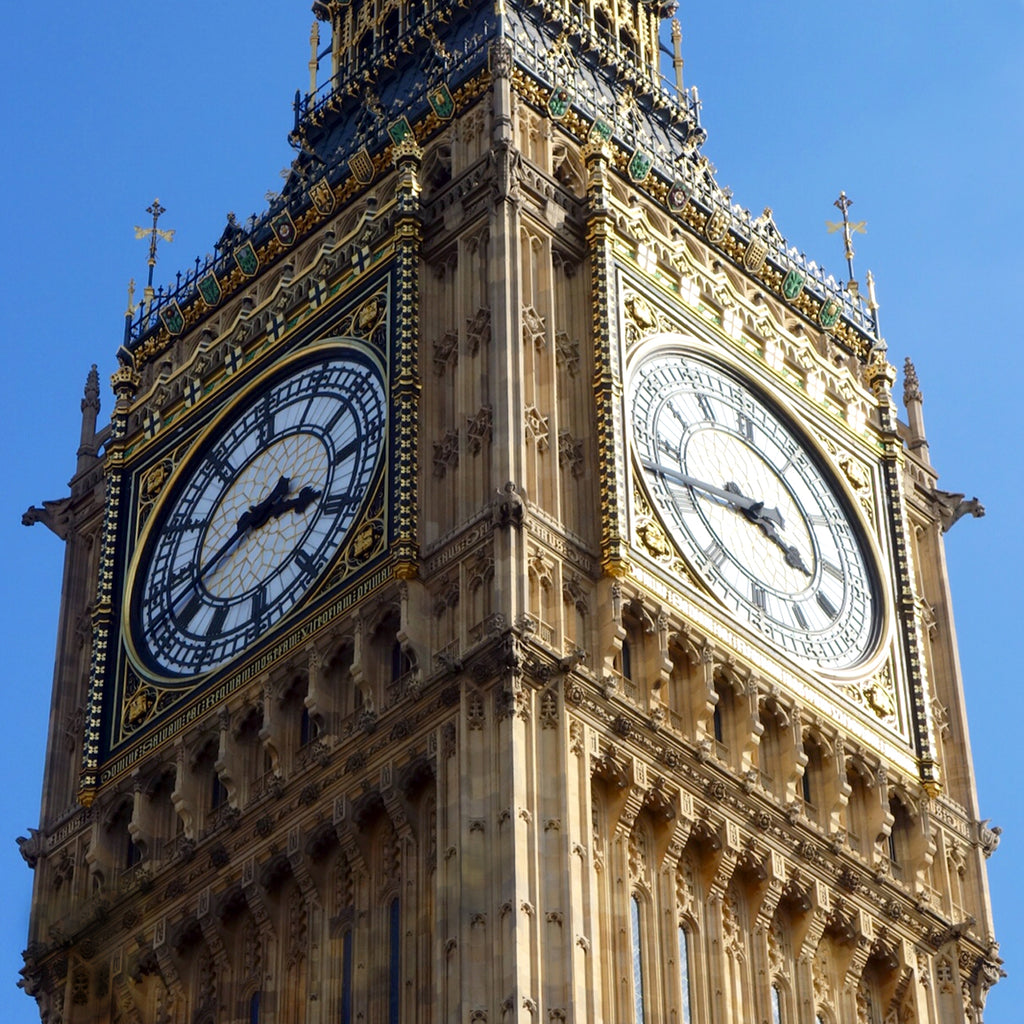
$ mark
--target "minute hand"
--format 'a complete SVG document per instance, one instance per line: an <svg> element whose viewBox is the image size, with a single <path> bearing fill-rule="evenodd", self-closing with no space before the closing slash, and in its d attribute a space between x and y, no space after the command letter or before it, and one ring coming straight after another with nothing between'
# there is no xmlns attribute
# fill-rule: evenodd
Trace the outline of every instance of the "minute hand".
<svg viewBox="0 0 1024 1024"><path fill-rule="evenodd" d="M763 502L734 491L717 486L648 460L641 460L644 467L660 474L668 479L699 490L722 499L738 509L752 514L756 520L769 520L775 522L780 528L785 529L783 517L777 508L766 509Z"/></svg>

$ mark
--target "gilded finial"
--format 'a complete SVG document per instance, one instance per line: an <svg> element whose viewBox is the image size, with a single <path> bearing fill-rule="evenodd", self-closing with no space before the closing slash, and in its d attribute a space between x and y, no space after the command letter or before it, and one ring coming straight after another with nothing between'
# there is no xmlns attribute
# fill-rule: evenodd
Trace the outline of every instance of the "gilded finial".
<svg viewBox="0 0 1024 1024"><path fill-rule="evenodd" d="M841 191L839 197L833 204L842 212L842 222L836 222L826 221L828 232L832 234L842 229L844 238L845 256L848 265L849 277L847 289L855 297L858 292L858 286L855 277L853 265L854 252L852 241L852 233L866 233L866 221L850 222L848 215L848 210L853 204L844 191Z"/></svg>
<svg viewBox="0 0 1024 1024"><path fill-rule="evenodd" d="M309 64L310 82L309 94L312 96L316 94L317 88L317 76L319 64L319 57L318 52L320 39L319 30L319 22L314 20L311 27L310 34L310 48L311 50Z"/></svg>
<svg viewBox="0 0 1024 1024"><path fill-rule="evenodd" d="M875 288L875 280L871 270L869 269L866 274L866 278L868 293L868 307L872 316L875 334L880 337L880 327L878 314L879 304L877 300Z"/></svg>

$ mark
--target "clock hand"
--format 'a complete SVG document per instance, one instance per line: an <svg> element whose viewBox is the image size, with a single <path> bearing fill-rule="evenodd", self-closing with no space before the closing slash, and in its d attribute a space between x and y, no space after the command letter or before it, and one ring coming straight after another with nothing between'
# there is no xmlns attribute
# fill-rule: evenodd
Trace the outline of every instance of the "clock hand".
<svg viewBox="0 0 1024 1024"><path fill-rule="evenodd" d="M745 496L734 482L729 482L722 488L647 460L642 460L643 465L647 468L660 473L666 478L723 499L761 529L763 533L783 551L786 564L808 576L812 575L806 566L798 549L793 545L787 544L777 530L785 527L783 516L777 508L765 509L764 503Z"/></svg>
<svg viewBox="0 0 1024 1024"><path fill-rule="evenodd" d="M784 521L781 513L777 508L765 509L763 501L759 502L742 494L734 483L722 488L648 460L641 460L645 467L661 474L667 479L683 484L724 500L756 522L767 520L775 523L784 529Z"/></svg>
<svg viewBox="0 0 1024 1024"><path fill-rule="evenodd" d="M763 511L763 503L759 503L761 507L754 505L744 510L743 514L753 523L760 527L763 533L783 551L786 564L802 572L809 577L813 574L807 568L797 547L786 543L779 533L775 523L782 525L782 518L777 509ZM734 483L730 482L725 489L739 493L738 486Z"/></svg>
<svg viewBox="0 0 1024 1024"><path fill-rule="evenodd" d="M275 506L288 492L291 479L282 476L269 495L258 503L245 511L239 518L234 531L215 553L202 567L197 575L197 582L201 582L214 566L220 562L245 534L262 526L272 517Z"/></svg>
<svg viewBox="0 0 1024 1024"><path fill-rule="evenodd" d="M242 513L233 532L171 601L171 608L176 614L186 604L186 600L203 580L238 543L247 534L262 527L271 519L293 510L302 513L322 492L306 485L294 498L286 499L290 485L290 478L282 476L269 495Z"/></svg>
<svg viewBox="0 0 1024 1024"><path fill-rule="evenodd" d="M298 495L292 498L279 498L270 509L268 518L276 518L288 511L295 511L302 514L308 506L321 496L321 491L307 485L301 489Z"/></svg>

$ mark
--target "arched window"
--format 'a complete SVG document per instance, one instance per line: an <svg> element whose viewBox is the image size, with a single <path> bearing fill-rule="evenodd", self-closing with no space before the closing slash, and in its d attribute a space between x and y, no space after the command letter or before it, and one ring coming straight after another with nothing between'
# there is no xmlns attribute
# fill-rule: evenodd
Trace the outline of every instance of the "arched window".
<svg viewBox="0 0 1024 1024"><path fill-rule="evenodd" d="M689 938L685 926L680 925L678 929L678 949L680 988L680 1006L681 1010L680 1019L680 1024L691 1024L691 995Z"/></svg>
<svg viewBox="0 0 1024 1024"><path fill-rule="evenodd" d="M773 983L771 987L771 1000L772 1024L783 1024L782 997L778 984Z"/></svg>
<svg viewBox="0 0 1024 1024"><path fill-rule="evenodd" d="M400 994L400 904L397 896L391 902L389 910L389 941L388 1004L388 1024L399 1024Z"/></svg>
<svg viewBox="0 0 1024 1024"><path fill-rule="evenodd" d="M249 1009L248 1024L260 1024L261 1018L261 994L258 990L251 995L249 1002Z"/></svg>
<svg viewBox="0 0 1024 1024"><path fill-rule="evenodd" d="M631 923L631 947L633 984L634 1018L635 1024L646 1024L643 957L640 901L636 894L632 894L630 903Z"/></svg>

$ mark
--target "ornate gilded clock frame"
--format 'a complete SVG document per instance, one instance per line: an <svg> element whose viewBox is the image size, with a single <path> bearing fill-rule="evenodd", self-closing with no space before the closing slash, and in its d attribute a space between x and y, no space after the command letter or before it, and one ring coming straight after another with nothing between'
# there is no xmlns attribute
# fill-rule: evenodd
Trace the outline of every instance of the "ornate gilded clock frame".
<svg viewBox="0 0 1024 1024"><path fill-rule="evenodd" d="M269 334L249 347L250 357L214 395L194 408L182 407L167 430L154 437L127 431L130 403L122 399L115 410L115 436L110 447L106 515L113 535L123 538L103 553L108 601L97 605L90 705L88 711L89 737L83 757L82 796L87 801L94 788L125 773L142 755L227 698L230 693L320 631L354 602L406 572L410 539L415 537L415 502L390 499L390 495L408 494L415 475L416 390L415 305L399 298L412 287L408 268L415 266L419 237L416 220L381 268L372 275L344 282L316 314L275 338ZM374 351L385 372L390 411L386 431L387 457L381 460L360 520L354 523L335 561L307 597L247 653L197 679L195 686L165 687L132 664L121 641L128 566L146 520L199 437L231 406L243 401L287 359L330 338L348 336ZM128 372L119 371L125 393L135 382Z"/></svg>
<svg viewBox="0 0 1024 1024"><path fill-rule="evenodd" d="M690 307L662 280L650 280L624 256L620 239L610 245L609 331L618 380L624 380L660 332L687 335L695 349L753 384L765 394L781 396L786 409L800 409L801 434L841 488L864 536L869 539L880 599L879 630L873 652L853 669L834 673L811 673L726 616L709 612L707 598L692 602L677 598L680 563L670 568L652 552L643 535L651 512L626 450L617 461L621 484L617 533L622 539L617 574L634 580L654 596L681 611L739 659L777 680L795 697L847 723L864 743L931 786L937 769L930 756L931 720L921 696L927 686L913 652L920 649L916 618L901 621L901 593L909 592L909 575L904 581L898 552L903 510L901 494L893 500L891 488L900 488L899 472L887 471L886 455L894 450L885 440L886 403L872 393L879 410L853 426L828 400L812 399L804 379L771 355L771 340L752 329L724 331L719 310L702 300ZM627 330L629 295L639 298L653 319L646 327L647 333ZM614 393L614 421L626 428L626 384ZM703 584L691 578L691 584L700 592ZM880 567L896 565L896 575ZM610 503L602 502L606 516Z"/></svg>

